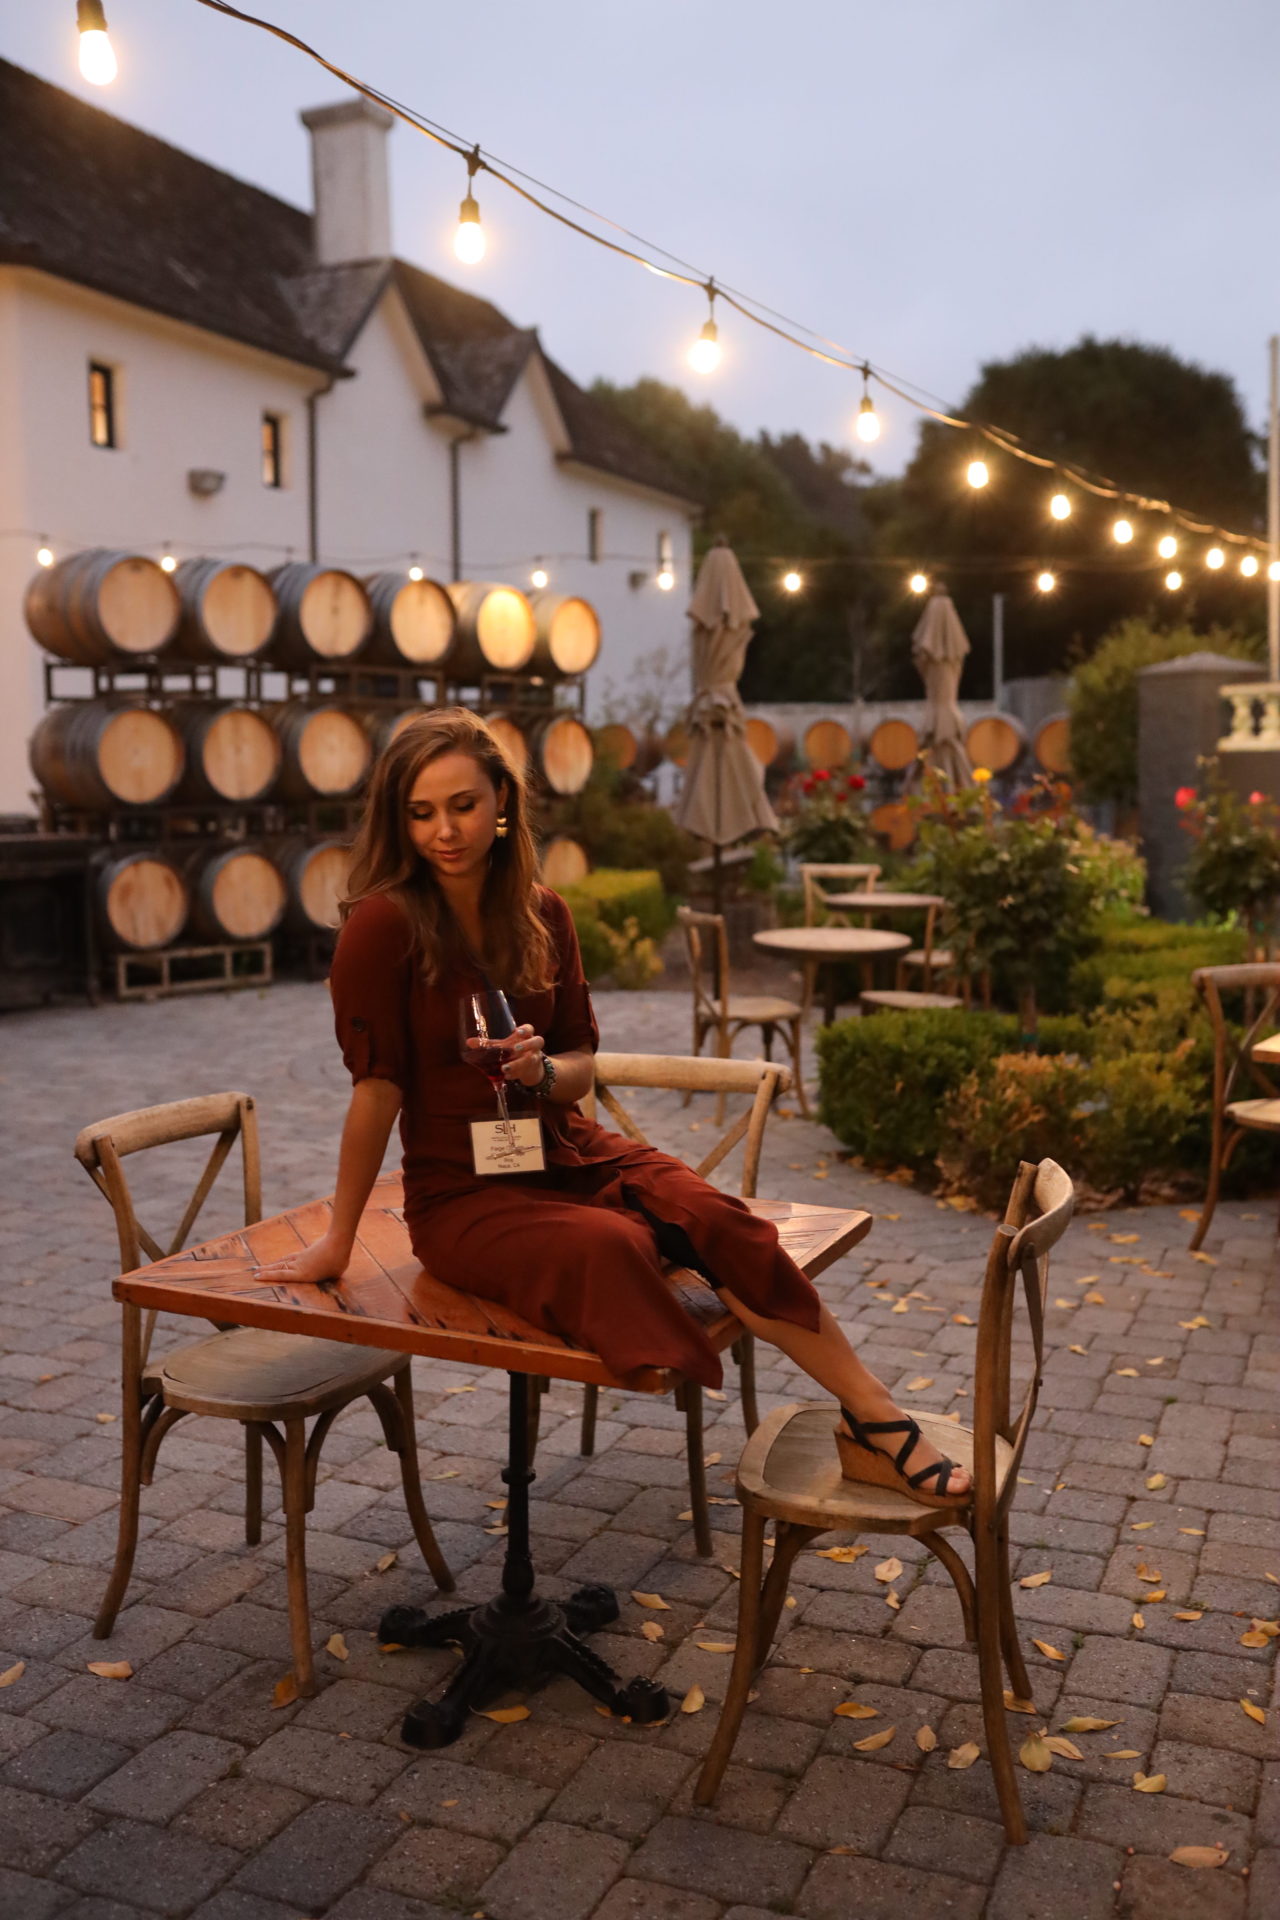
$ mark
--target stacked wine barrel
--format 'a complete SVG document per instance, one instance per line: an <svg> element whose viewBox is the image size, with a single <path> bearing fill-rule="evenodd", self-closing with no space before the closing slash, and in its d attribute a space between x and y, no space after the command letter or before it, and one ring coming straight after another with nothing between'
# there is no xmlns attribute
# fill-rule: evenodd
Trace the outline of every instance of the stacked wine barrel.
<svg viewBox="0 0 1280 1920"><path fill-rule="evenodd" d="M539 795L579 793L590 775L595 743L578 712L562 702L597 658L602 636L594 608L578 596L526 595L505 583L439 582L385 571L362 579L345 569L289 561L268 572L217 558L191 559L168 571L144 555L96 547L72 554L32 578L24 604L29 629L51 659L45 676L51 702L29 745L49 831L88 830L102 841L92 883L103 944L126 954L326 936L336 927L360 799L375 759L401 729L430 707L460 703L482 712ZM81 668L73 694L64 686L66 668Z"/></svg>

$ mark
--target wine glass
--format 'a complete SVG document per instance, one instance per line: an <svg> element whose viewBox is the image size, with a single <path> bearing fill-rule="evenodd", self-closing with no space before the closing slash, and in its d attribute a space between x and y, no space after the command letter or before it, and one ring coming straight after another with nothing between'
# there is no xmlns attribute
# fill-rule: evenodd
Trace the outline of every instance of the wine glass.
<svg viewBox="0 0 1280 1920"><path fill-rule="evenodd" d="M464 1062L474 1067L488 1080L496 1095L500 1113L510 1144L514 1147L514 1132L509 1113L503 1066L508 1056L508 1048L503 1043L515 1033L516 1025L506 997L501 991L490 988L483 991L464 995L459 1008L460 1051Z"/></svg>

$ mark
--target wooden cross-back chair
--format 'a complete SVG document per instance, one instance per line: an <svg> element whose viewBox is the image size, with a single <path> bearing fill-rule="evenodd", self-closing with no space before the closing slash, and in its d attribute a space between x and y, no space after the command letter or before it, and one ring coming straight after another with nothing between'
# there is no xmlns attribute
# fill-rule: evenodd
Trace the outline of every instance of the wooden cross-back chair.
<svg viewBox="0 0 1280 1920"><path fill-rule="evenodd" d="M418 1472L409 1355L244 1327L227 1328L152 1361L149 1353L157 1313L126 1304L123 1310L122 1479L116 1561L93 1629L95 1638L109 1637L129 1583L138 1539L141 1487L149 1485L165 1434L190 1413L237 1420L244 1426L246 1466L245 1534L251 1546L261 1540L263 1443L268 1444L280 1469L286 1528L286 1566L294 1676L300 1693L314 1692L305 1555L305 1516L314 1504L319 1454L332 1422L349 1403L366 1395L378 1413L387 1446L398 1455L406 1504L415 1537L438 1586L451 1591L454 1583L425 1511ZM75 1139L74 1153L115 1213L122 1273L180 1251L237 1141L241 1145L244 1225L262 1219L260 1153L254 1100L244 1093L226 1092L119 1114L89 1125ZM165 1248L140 1224L123 1163L132 1154L215 1134L212 1150L171 1243ZM316 1417L308 1440L305 1422Z"/></svg>
<svg viewBox="0 0 1280 1920"><path fill-rule="evenodd" d="M676 1056L601 1053L596 1056L594 1089L581 1104L582 1110L642 1145L652 1144L616 1095L619 1088L740 1093L751 1096L749 1105L735 1118L693 1170L707 1178L741 1142L744 1146L739 1197L755 1199L765 1126L775 1097L791 1083L787 1068L767 1061L730 1061ZM699 1553L707 1557L712 1551L703 1448L703 1391L697 1382L686 1380L676 1390L677 1404L685 1414L687 1456L695 1541ZM748 1436L758 1424L753 1337L744 1330L730 1348L738 1367L743 1421ZM586 1456L594 1452L599 1387L585 1386L580 1451Z"/></svg>
<svg viewBox="0 0 1280 1920"><path fill-rule="evenodd" d="M1210 1162L1206 1198L1190 1242L1191 1251L1201 1248L1217 1205L1222 1178L1240 1142L1249 1131L1267 1132L1280 1138L1280 1085L1251 1057L1254 1044L1280 1020L1280 962L1261 962L1198 969L1190 976L1209 1013L1214 1041ZM1247 1026L1237 1044L1228 1027L1222 1002L1223 993L1245 993Z"/></svg>
<svg viewBox="0 0 1280 1920"><path fill-rule="evenodd" d="M710 1804L717 1792L739 1730L754 1676L766 1660L782 1613L791 1567L799 1551L826 1531L909 1535L923 1542L948 1571L958 1593L967 1640L977 1642L983 1721L1006 1836L1015 1845L1027 1839L1006 1723L1002 1663L1015 1697L1030 1699L1030 1683L1017 1635L1009 1567L1008 1517L1038 1397L1050 1252L1070 1221L1074 1199L1071 1180L1054 1161L1020 1165L1004 1220L996 1230L986 1268L977 1335L972 1429L939 1414L916 1414L924 1437L973 1475L973 1500L967 1507L928 1509L885 1488L842 1479L833 1431L836 1407L790 1405L768 1415L747 1443L738 1470L737 1489L744 1511L736 1655L720 1721L694 1793L698 1804ZM1018 1293L1024 1297L1034 1363L1017 1412L1012 1405L1012 1344ZM973 1575L942 1528L967 1530L975 1557ZM767 1574L764 1569L764 1532L769 1519L775 1522L774 1552Z"/></svg>
<svg viewBox="0 0 1280 1920"><path fill-rule="evenodd" d="M861 887L873 892L882 870L878 864L854 863L810 863L800 863L799 870L802 882L804 923L807 927L819 924L818 914L821 909L825 923L840 926L849 926L850 908L834 908L828 904L826 882L839 882L831 891L851 891Z"/></svg>
<svg viewBox="0 0 1280 1920"><path fill-rule="evenodd" d="M676 917L685 934L693 993L693 1055L700 1055L708 1034L716 1035L716 1052L726 1060L731 1054L734 1040L745 1027L759 1026L765 1059L770 1061L775 1033L782 1031L791 1054L793 1079L802 1113L809 1114L801 1071L801 1028L805 1009L801 1004L770 995L740 995L732 993L726 925L724 916L680 906ZM716 1119L718 1125L724 1117L724 1091L717 1098ZM687 1087L682 1104L688 1106L693 1091ZM704 978L704 967L710 975L709 982Z"/></svg>

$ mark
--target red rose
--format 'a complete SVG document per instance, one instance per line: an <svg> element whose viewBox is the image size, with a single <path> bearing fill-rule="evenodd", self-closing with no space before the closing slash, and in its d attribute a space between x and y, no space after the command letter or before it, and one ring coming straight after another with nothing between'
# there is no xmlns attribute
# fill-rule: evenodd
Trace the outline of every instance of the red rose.
<svg viewBox="0 0 1280 1920"><path fill-rule="evenodd" d="M816 781L824 783L830 781L830 774L828 769L816 769L813 777Z"/></svg>
<svg viewBox="0 0 1280 1920"><path fill-rule="evenodd" d="M1255 790L1249 796L1249 805L1262 805L1266 804L1267 796L1260 791Z"/></svg>
<svg viewBox="0 0 1280 1920"><path fill-rule="evenodd" d="M848 777L847 786L850 791L858 792L864 790L866 785L865 779L857 773Z"/></svg>
<svg viewBox="0 0 1280 1920"><path fill-rule="evenodd" d="M801 782L802 791L806 794L812 794L814 790L815 781L813 776L805 776Z"/></svg>
<svg viewBox="0 0 1280 1920"><path fill-rule="evenodd" d="M1195 805L1198 797L1195 787L1179 787L1175 794L1175 804L1179 810L1187 810Z"/></svg>

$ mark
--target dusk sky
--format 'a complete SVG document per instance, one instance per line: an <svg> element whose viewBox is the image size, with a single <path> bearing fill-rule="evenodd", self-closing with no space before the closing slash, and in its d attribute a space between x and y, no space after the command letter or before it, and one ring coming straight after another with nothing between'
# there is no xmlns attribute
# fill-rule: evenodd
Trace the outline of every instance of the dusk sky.
<svg viewBox="0 0 1280 1920"><path fill-rule="evenodd" d="M409 0L262 0L262 9L340 63L461 135L951 403L964 393L982 363L1030 345L1067 346L1085 331L1158 343L1236 379L1256 427L1266 411L1266 336L1280 328L1274 257L1280 149L1280 9L1270 0L1082 0L847 0L796 7L758 1L477 0L450 7ZM700 380L683 358L706 313L701 294L661 281L559 229L483 175L478 189L490 251L478 269L456 263L450 241L466 171L457 159L401 125L391 136L395 245L402 256L484 293L520 324L536 324L549 351L581 382L655 375L705 397L743 429L790 430L848 445L859 386L722 311L723 367ZM5 0L0 52L63 87L297 204L310 205L308 145L297 111L341 97L342 87L298 52L188 0L106 0L121 76L109 90L87 87L76 70L75 0ZM889 403L876 465L893 472L914 445L913 415Z"/></svg>

